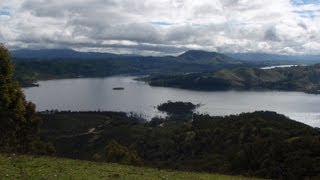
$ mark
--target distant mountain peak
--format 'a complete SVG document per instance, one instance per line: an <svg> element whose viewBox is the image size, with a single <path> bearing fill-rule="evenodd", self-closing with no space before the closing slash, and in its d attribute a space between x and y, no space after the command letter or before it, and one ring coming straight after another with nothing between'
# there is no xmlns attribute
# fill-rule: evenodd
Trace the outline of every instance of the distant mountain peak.
<svg viewBox="0 0 320 180"><path fill-rule="evenodd" d="M233 64L237 64L242 63L230 57L220 53L215 52L211 52L202 50L189 50L178 56L179 59L183 61L189 61L196 62L200 64L204 64L206 63L213 64L226 63Z"/></svg>
<svg viewBox="0 0 320 180"><path fill-rule="evenodd" d="M202 58L211 58L216 56L220 54L219 53L206 51L202 50L189 50L187 51L177 57L182 57L187 58L185 57L192 58L197 58L195 59Z"/></svg>

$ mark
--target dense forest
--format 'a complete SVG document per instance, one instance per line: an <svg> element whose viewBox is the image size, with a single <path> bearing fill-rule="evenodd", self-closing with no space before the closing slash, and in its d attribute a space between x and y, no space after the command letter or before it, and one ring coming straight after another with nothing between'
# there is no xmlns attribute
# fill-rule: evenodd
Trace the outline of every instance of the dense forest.
<svg viewBox="0 0 320 180"><path fill-rule="evenodd" d="M320 130L289 119L282 115L272 112L257 112L221 117L214 117L207 115L193 114L191 119L176 119L174 114L180 114L180 110L175 111L176 107L184 107L191 112L193 108L187 103L171 103L159 106L171 112L168 118L156 118L148 122L136 116L129 116L125 113L107 112L43 112L41 116L44 121L41 127L41 135L47 141L51 141L55 146L57 155L67 157L90 160L122 163L191 171L217 172L227 174L238 174L250 176L269 178L300 179L307 177L317 177L320 173ZM174 107L170 111L168 107Z"/></svg>
<svg viewBox="0 0 320 180"><path fill-rule="evenodd" d="M148 82L152 86L163 86L197 90L228 90L232 89L237 90L276 90L297 91L301 91L311 93L318 93L320 89L320 64L308 66L297 66L285 68L263 69L245 67L247 68L240 67L233 69L226 69L213 72L195 73L180 75L155 75L140 79Z"/></svg>

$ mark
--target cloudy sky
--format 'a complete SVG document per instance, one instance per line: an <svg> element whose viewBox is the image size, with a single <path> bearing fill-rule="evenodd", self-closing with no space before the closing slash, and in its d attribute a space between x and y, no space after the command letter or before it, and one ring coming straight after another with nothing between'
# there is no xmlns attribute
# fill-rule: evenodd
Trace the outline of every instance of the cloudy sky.
<svg viewBox="0 0 320 180"><path fill-rule="evenodd" d="M71 48L83 51L98 51L120 53L128 53L152 55L176 54L189 49L198 49L222 52L261 52L283 54L320 54L320 0L64 0L0 0L0 42L5 43L10 49L27 48L37 49L42 48Z"/></svg>

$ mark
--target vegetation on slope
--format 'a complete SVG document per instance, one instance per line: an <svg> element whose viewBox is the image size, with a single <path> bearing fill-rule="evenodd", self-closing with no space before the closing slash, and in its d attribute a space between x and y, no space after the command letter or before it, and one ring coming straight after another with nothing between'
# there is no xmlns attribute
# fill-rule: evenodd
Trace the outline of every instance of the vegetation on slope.
<svg viewBox="0 0 320 180"><path fill-rule="evenodd" d="M244 63L240 61L229 57L226 55L214 52L210 52L198 50L190 50L182 54L177 57L179 61L188 63L214 65L225 64L229 64L240 65Z"/></svg>
<svg viewBox="0 0 320 180"><path fill-rule="evenodd" d="M319 93L320 87L320 64L309 66L299 66L287 68L279 68L263 70L264 69L250 68L237 68L229 70L227 69L209 73L197 73L181 75L157 75L141 79L148 82L151 86L163 86L199 90L227 90L231 89L240 90L267 90L265 89L274 90L301 91L311 93Z"/></svg>
<svg viewBox="0 0 320 180"><path fill-rule="evenodd" d="M31 153L44 153L46 150L46 145L41 142L38 135L38 129L40 122L40 120L35 111L35 105L31 103L26 101L23 93L17 82L13 78L13 66L10 54L8 50L0 43L0 133L1 131L0 140L0 152L8 152Z"/></svg>
<svg viewBox="0 0 320 180"><path fill-rule="evenodd" d="M130 118L124 113L100 112L60 112L48 113L42 115L44 122L42 129L42 137L53 143L57 151L57 155L62 156L90 160L114 162L113 156L118 157L116 161L128 164L141 164L146 166L194 171L218 172L224 174L238 174L268 178L278 178L297 179L307 177L320 177L320 134L319 130L291 120L284 116L271 112L262 112L246 113L235 116L213 117L206 115L193 115L193 121L173 118L163 119L156 118L150 122L144 122L136 118ZM118 151L110 151L110 149L122 149Z"/></svg>

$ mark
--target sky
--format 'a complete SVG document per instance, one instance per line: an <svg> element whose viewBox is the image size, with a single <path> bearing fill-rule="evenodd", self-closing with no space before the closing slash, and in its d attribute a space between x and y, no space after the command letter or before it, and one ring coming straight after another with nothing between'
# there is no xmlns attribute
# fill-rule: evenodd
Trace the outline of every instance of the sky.
<svg viewBox="0 0 320 180"><path fill-rule="evenodd" d="M57 0L0 0L0 41L11 49L29 48L33 49L56 48L69 48L81 51L91 51L148 55L160 55L177 54L191 49L213 51L224 53L238 53L253 52L296 55L301 54L320 54L320 0L67 0L63 1Z"/></svg>

